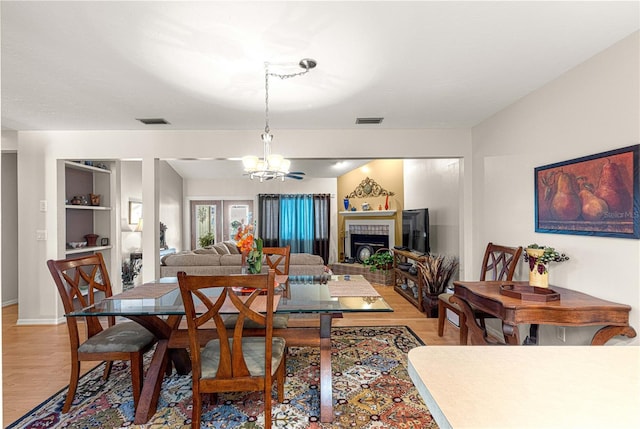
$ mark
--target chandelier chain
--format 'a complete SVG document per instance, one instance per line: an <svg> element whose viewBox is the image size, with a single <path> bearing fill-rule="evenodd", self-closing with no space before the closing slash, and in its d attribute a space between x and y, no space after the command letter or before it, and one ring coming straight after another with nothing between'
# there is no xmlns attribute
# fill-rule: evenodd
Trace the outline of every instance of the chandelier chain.
<svg viewBox="0 0 640 429"><path fill-rule="evenodd" d="M286 74L275 73L269 71L270 62L265 62L265 126L265 133L269 134L270 129L269 124L269 76L277 77L283 80L299 76L306 74L310 71L310 67L305 67L304 70L296 73Z"/></svg>
<svg viewBox="0 0 640 429"><path fill-rule="evenodd" d="M265 62L265 133L268 134L270 130L269 125L269 68L268 70L269 63Z"/></svg>
<svg viewBox="0 0 640 429"><path fill-rule="evenodd" d="M275 73L269 71L270 62L264 62L265 72L265 127L264 132L261 136L263 144L263 155L262 159L254 156L247 156L243 157L244 170L249 175L250 179L258 178L261 182L278 178L284 181L286 177L291 177L300 180L305 173L299 172L290 176L289 171L291 161L278 154L271 154L271 142L274 137L270 134L269 117L269 82L270 76L276 77L282 79L286 79L306 74L317 65L315 60L307 58L300 61L299 66L303 68L303 71L289 74Z"/></svg>

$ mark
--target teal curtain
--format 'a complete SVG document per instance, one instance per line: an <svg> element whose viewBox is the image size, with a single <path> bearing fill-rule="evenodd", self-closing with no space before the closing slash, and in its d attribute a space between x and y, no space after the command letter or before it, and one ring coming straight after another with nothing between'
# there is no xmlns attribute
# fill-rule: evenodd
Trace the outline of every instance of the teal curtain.
<svg viewBox="0 0 640 429"><path fill-rule="evenodd" d="M312 194L302 194L286 195L280 195L280 246L291 245L291 253L314 253L314 199Z"/></svg>

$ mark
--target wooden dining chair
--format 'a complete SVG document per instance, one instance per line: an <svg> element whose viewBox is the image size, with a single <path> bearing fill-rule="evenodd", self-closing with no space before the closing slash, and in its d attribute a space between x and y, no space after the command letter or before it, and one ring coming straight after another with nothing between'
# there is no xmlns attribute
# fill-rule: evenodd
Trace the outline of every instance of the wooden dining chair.
<svg viewBox="0 0 640 429"><path fill-rule="evenodd" d="M192 428L200 428L202 408L202 395L209 393L248 391L264 391L265 428L271 428L272 385L275 378L277 386L277 397L279 401L283 400L286 363L286 344L284 338L273 336L274 287L275 271L270 269L267 274L214 276L197 276L179 272L178 281L185 310L189 334L189 344L192 363L193 397ZM244 336L245 320L251 320L265 327L263 336ZM211 320L217 331L219 337L208 342L202 347L200 343L200 330L212 329ZM238 316L233 330L226 329L221 312L237 310ZM254 288L250 295L242 295L235 291L241 288Z"/></svg>
<svg viewBox="0 0 640 429"><path fill-rule="evenodd" d="M282 247L263 247L263 253L267 264L269 268L274 269L277 275L282 276L286 276L286 280L282 286L286 297L289 292L289 278L288 280L290 264L290 245ZM288 321L288 314L287 316L286 315Z"/></svg>
<svg viewBox="0 0 640 429"><path fill-rule="evenodd" d="M289 275L290 259L290 245L283 247L263 247L263 255L265 256L265 260L269 267L274 270L276 275Z"/></svg>
<svg viewBox="0 0 640 429"><path fill-rule="evenodd" d="M71 370L69 386L62 413L69 412L78 384L80 372L80 362L85 361L105 361L104 380L108 378L114 360L130 361L134 407L138 405L143 381L143 361L144 353L151 349L156 340L153 334L136 322L115 323L115 317L107 318L108 327L104 328L98 317L88 316L84 317L65 317L69 333L71 356ZM93 304L98 300L112 296L111 284L102 254L96 253L92 255L60 260L48 260L47 265L59 292L66 314ZM78 323L82 318L86 323L86 339L82 341Z"/></svg>
<svg viewBox="0 0 640 429"><path fill-rule="evenodd" d="M499 280L511 281L513 276L523 249L522 247L511 247L494 244L490 242L486 247L481 270L480 281ZM443 293L438 296L438 334L441 338L444 334L444 328L447 310L449 310L457 315L459 319L459 343L466 346L468 336L467 315L457 303L451 301L452 293ZM484 328L484 321L486 314L473 309L475 316L479 321L480 325Z"/></svg>
<svg viewBox="0 0 640 429"><path fill-rule="evenodd" d="M288 291L289 280L288 279L290 263L290 244L285 247L263 247L262 251L266 263L269 268L274 270L276 275L286 275L287 279L283 286L285 295ZM274 314L274 329L288 328L289 314ZM223 318L225 322L225 326L229 329L235 328L237 315L225 315ZM263 328L248 318L245 322L247 328Z"/></svg>

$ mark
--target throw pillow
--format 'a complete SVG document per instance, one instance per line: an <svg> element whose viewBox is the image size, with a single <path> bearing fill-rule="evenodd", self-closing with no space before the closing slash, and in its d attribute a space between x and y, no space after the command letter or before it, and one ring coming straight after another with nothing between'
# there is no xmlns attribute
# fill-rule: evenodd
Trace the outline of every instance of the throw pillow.
<svg viewBox="0 0 640 429"><path fill-rule="evenodd" d="M240 254L240 251L235 242L230 241L226 241L222 243L228 248L230 254Z"/></svg>
<svg viewBox="0 0 640 429"><path fill-rule="evenodd" d="M218 254L222 255L229 254L230 254L229 249L222 243L218 243L213 246L213 248L217 250Z"/></svg>

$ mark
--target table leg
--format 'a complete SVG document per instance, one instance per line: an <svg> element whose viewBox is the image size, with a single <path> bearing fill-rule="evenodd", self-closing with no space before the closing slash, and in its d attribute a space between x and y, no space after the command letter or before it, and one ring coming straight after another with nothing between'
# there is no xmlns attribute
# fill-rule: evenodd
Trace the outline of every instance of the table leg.
<svg viewBox="0 0 640 429"><path fill-rule="evenodd" d="M538 343L538 331L539 325L537 324L531 324L530 327L530 331L529 336L526 337L523 343L523 345L537 345Z"/></svg>
<svg viewBox="0 0 640 429"><path fill-rule="evenodd" d="M186 349L169 349L169 341L172 331L178 328L182 316L170 316L165 320L156 316L131 316L127 317L150 330L157 338L156 348L149 367L146 372L138 405L135 411L134 424L144 424L156 413L162 383L170 358L173 362L179 374L188 374L191 369L191 362Z"/></svg>
<svg viewBox="0 0 640 429"><path fill-rule="evenodd" d="M168 340L159 340L156 346L156 350L146 374L139 402L135 411L134 424L145 424L155 414L160 393L164 373L169 360L168 347Z"/></svg>
<svg viewBox="0 0 640 429"><path fill-rule="evenodd" d="M623 335L633 339L636 335L636 331L632 327L628 326L606 326L597 331L597 332L592 339L591 345L603 345L615 336L619 335Z"/></svg>
<svg viewBox="0 0 640 429"><path fill-rule="evenodd" d="M331 351L331 327L333 315L329 313L324 313L320 315L320 421L324 423L331 423L333 419L332 386Z"/></svg>
<svg viewBox="0 0 640 429"><path fill-rule="evenodd" d="M502 327L505 343L511 345L519 345L519 334L517 326L510 325L503 322Z"/></svg>

